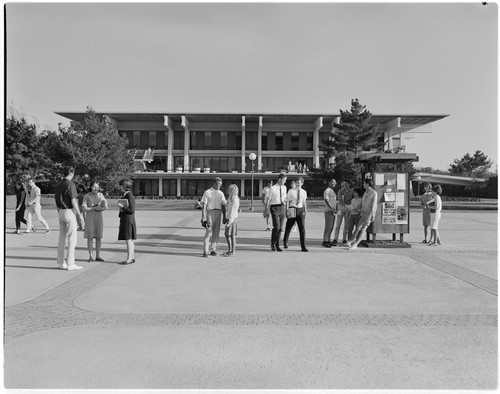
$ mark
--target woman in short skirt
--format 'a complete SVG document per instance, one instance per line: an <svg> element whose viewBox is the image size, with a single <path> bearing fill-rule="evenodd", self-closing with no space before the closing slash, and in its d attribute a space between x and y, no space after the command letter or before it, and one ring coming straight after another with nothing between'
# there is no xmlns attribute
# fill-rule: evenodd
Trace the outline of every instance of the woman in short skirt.
<svg viewBox="0 0 500 394"><path fill-rule="evenodd" d="M129 179L124 179L120 181L120 185L124 193L121 199L127 199L127 204L118 203L120 210L119 216L120 220L118 240L122 240L126 241L127 249L127 259L119 264L125 265L135 263L134 248L134 241L136 238L135 206L135 199L131 192L132 186L132 181Z"/></svg>

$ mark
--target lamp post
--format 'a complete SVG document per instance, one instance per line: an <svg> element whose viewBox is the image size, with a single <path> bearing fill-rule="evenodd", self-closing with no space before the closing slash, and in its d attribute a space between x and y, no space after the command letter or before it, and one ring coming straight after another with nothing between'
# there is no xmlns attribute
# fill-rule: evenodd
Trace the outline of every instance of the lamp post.
<svg viewBox="0 0 500 394"><path fill-rule="evenodd" d="M248 156L251 161L252 165L251 178L251 205L249 210L252 211L254 210L253 204L254 186L254 161L256 158L256 154L252 152Z"/></svg>

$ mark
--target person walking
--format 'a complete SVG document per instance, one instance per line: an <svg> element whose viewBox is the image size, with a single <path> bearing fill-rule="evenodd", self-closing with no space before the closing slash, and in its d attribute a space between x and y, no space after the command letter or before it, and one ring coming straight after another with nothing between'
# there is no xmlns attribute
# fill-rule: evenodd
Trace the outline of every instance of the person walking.
<svg viewBox="0 0 500 394"><path fill-rule="evenodd" d="M135 199L131 191L133 183L131 179L125 178L120 181L119 183L124 194L118 202L117 204L120 209L119 215L120 221L119 227L118 240L123 240L126 242L127 252L127 259L118 264L123 265L128 265L136 262L135 257L134 241L136 237L135 204Z"/></svg>
<svg viewBox="0 0 500 394"><path fill-rule="evenodd" d="M442 201L440 196L442 193L442 187L438 184L433 186L433 191L432 198L427 204L429 208L430 214L430 220L431 234L429 242L429 246L434 246L441 245L441 242L438 230L438 225L441 217L442 205Z"/></svg>
<svg viewBox="0 0 500 394"><path fill-rule="evenodd" d="M331 248L332 245L330 240L333 229L334 228L335 216L337 209L337 203L336 194L334 188L336 185L336 179L331 179L328 183L328 187L324 190L323 196L325 204L325 208L324 212L325 222L322 247Z"/></svg>
<svg viewBox="0 0 500 394"><path fill-rule="evenodd" d="M25 206L26 193L25 188L22 181L18 181L15 185L16 203L15 216L15 220L16 230L13 232L16 234L21 234L21 223L27 225L27 221L24 219L26 204Z"/></svg>
<svg viewBox="0 0 500 394"><path fill-rule="evenodd" d="M228 188L228 196L225 213L227 214L224 220L225 224L225 236L227 243L228 247L228 251L222 255L226 257L234 256L235 252L237 229L237 222L238 214L240 203L238 193L238 188L236 184L231 184Z"/></svg>
<svg viewBox="0 0 500 394"><path fill-rule="evenodd" d="M101 240L103 236L103 216L102 212L108 208L108 204L103 194L99 192L100 186L98 182L94 180L90 184L90 191L84 195L82 203L82 210L86 213L85 217L84 238L87 239L87 247L89 254L88 262L97 261L105 261L100 257L101 247ZM93 239L95 239L95 248L96 252L94 258Z"/></svg>
<svg viewBox="0 0 500 394"><path fill-rule="evenodd" d="M72 181L75 171L73 167L66 167L63 172L64 178L56 187L55 194L55 200L58 213L59 223L60 228L57 252L57 262L59 269L75 270L84 268L75 264L75 250L77 242L77 221L76 216L78 216L83 220L78 204L76 186ZM68 243L66 262L64 257L66 242Z"/></svg>
<svg viewBox="0 0 500 394"><path fill-rule="evenodd" d="M31 178L28 181L28 188L26 198L26 215L27 225L26 234L36 230L32 222L34 216L45 228L45 234L50 233L50 228L48 224L42 215L41 210L41 193L40 189Z"/></svg>
<svg viewBox="0 0 500 394"><path fill-rule="evenodd" d="M226 200L224 194L220 189L222 186L222 180L219 176L213 179L213 186L205 191L202 197L201 203L202 205L202 216L201 221L202 225L205 229L204 246L203 257L207 258L209 255L213 256L217 256L217 244L218 242L222 217L225 217L225 210Z"/></svg>
<svg viewBox="0 0 500 394"><path fill-rule="evenodd" d="M343 181L340 188L338 195L338 209L337 216L335 222L334 238L331 246L336 246L338 241L339 234L341 226L343 222L343 232L342 243L344 244L347 242L348 224L350 214L347 205L351 205L352 196L352 192L349 181Z"/></svg>
<svg viewBox="0 0 500 394"><path fill-rule="evenodd" d="M363 184L365 191L362 198L361 209L361 215L359 221L358 227L354 233L351 239L347 241L347 245L350 251L351 250L357 249L358 244L362 239L365 234L368 227L375 218L376 213L377 209L377 202L378 198L377 193L373 188L373 183L372 179L366 178Z"/></svg>
<svg viewBox="0 0 500 394"><path fill-rule="evenodd" d="M269 198L269 192L272 185L273 184L271 180L269 180L266 186L262 189L261 196L262 201L264 206L264 211L263 216L265 220L266 224L266 231L270 231L271 229L270 221L271 217L270 213L266 208L267 199Z"/></svg>
<svg viewBox="0 0 500 394"><path fill-rule="evenodd" d="M305 220L307 212L307 192L302 188L304 180L301 176L296 182L296 186L288 191L286 199L286 205L287 219L283 243L285 249L288 249L288 240L293 226L296 222L298 229L300 238L301 250L303 252L308 252L305 242Z"/></svg>
<svg viewBox="0 0 500 394"><path fill-rule="evenodd" d="M424 194L421 196L420 201L422 208L422 219L424 230L424 240L421 242L425 244L428 243L427 237L429 236L428 231L431 221L431 216L430 209L428 204L433 198L432 187L431 183L425 182L423 186L424 190Z"/></svg>
<svg viewBox="0 0 500 394"><path fill-rule="evenodd" d="M287 179L286 175L282 173L278 177L277 183L271 187L268 198L266 208L270 212L272 220L273 226L271 237L271 250L281 252L282 250L279 245L280 237L283 231L286 219L286 212L284 200L285 200L287 193L285 184Z"/></svg>

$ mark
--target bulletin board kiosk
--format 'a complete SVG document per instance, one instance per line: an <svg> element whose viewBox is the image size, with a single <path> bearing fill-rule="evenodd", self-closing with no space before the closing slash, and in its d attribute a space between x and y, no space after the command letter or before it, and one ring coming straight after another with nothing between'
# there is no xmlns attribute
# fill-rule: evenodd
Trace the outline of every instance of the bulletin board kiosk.
<svg viewBox="0 0 500 394"><path fill-rule="evenodd" d="M419 161L415 154L401 153L366 153L359 156L355 161L366 165L363 174L363 179L371 178L373 182L373 187L377 194L377 212L374 220L367 230L367 240L362 242L363 246L383 248L410 248L410 244L404 242L404 234L409 233L410 223L410 186L409 173L403 171L403 164L407 162ZM392 238L386 239L377 238L377 234L392 234ZM393 171L387 171L391 166L383 166L379 164L393 164ZM396 238L399 233L399 240Z"/></svg>

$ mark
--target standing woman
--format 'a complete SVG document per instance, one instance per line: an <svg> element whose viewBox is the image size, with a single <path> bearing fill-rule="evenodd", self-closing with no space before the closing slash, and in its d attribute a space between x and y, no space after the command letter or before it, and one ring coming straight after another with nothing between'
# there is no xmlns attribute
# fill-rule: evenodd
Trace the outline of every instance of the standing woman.
<svg viewBox="0 0 500 394"><path fill-rule="evenodd" d="M132 182L130 179L121 179L120 185L124 193L122 199L127 200L126 204L118 203L120 210L119 216L120 220L118 240L125 240L127 247L127 259L119 264L126 265L135 263L134 248L134 241L136 238L135 206L135 199L131 192Z"/></svg>
<svg viewBox="0 0 500 394"><path fill-rule="evenodd" d="M428 231L431 221L430 208L429 210L428 202L433 198L432 187L430 183L427 182L423 184L424 189L424 193L421 197L422 215L423 224L424 230L424 239L421 243L427 243Z"/></svg>
<svg viewBox="0 0 500 394"><path fill-rule="evenodd" d="M41 191L39 187L37 187L33 179L28 179L28 187L26 199L27 218L27 226L26 233L29 233L36 230L32 223L33 214L37 219L45 228L45 232L46 234L50 232L50 228L48 224L41 214Z"/></svg>
<svg viewBox="0 0 500 394"><path fill-rule="evenodd" d="M228 251L223 254L223 256L228 257L235 255L235 250L237 230L237 222L238 212L240 204L238 194L238 188L236 184L231 184L228 188L228 196L225 213L226 215L224 222L225 222L225 237L227 241Z"/></svg>
<svg viewBox="0 0 500 394"><path fill-rule="evenodd" d="M440 237L438 231L438 225L441 217L442 205L442 201L440 197L442 190L441 186L438 184L433 187L433 197L428 203L430 210L430 219L431 234L429 244L429 246L434 246L441 245Z"/></svg>
<svg viewBox="0 0 500 394"><path fill-rule="evenodd" d="M27 225L27 221L24 219L25 209L26 208L25 201L26 194L24 186L22 182L18 181L15 185L16 199L15 219L16 227L15 234L21 234L21 223Z"/></svg>
<svg viewBox="0 0 500 394"><path fill-rule="evenodd" d="M100 186L98 182L94 180L90 185L90 191L83 196L82 207L83 212L86 212L85 221L84 236L87 240L87 246L89 254L88 262L97 261L105 261L100 257L101 247L101 241L103 234L103 218L102 211L108 208L107 202L103 194L99 192ZM93 242L94 237L95 238L96 250L95 258L94 259Z"/></svg>

